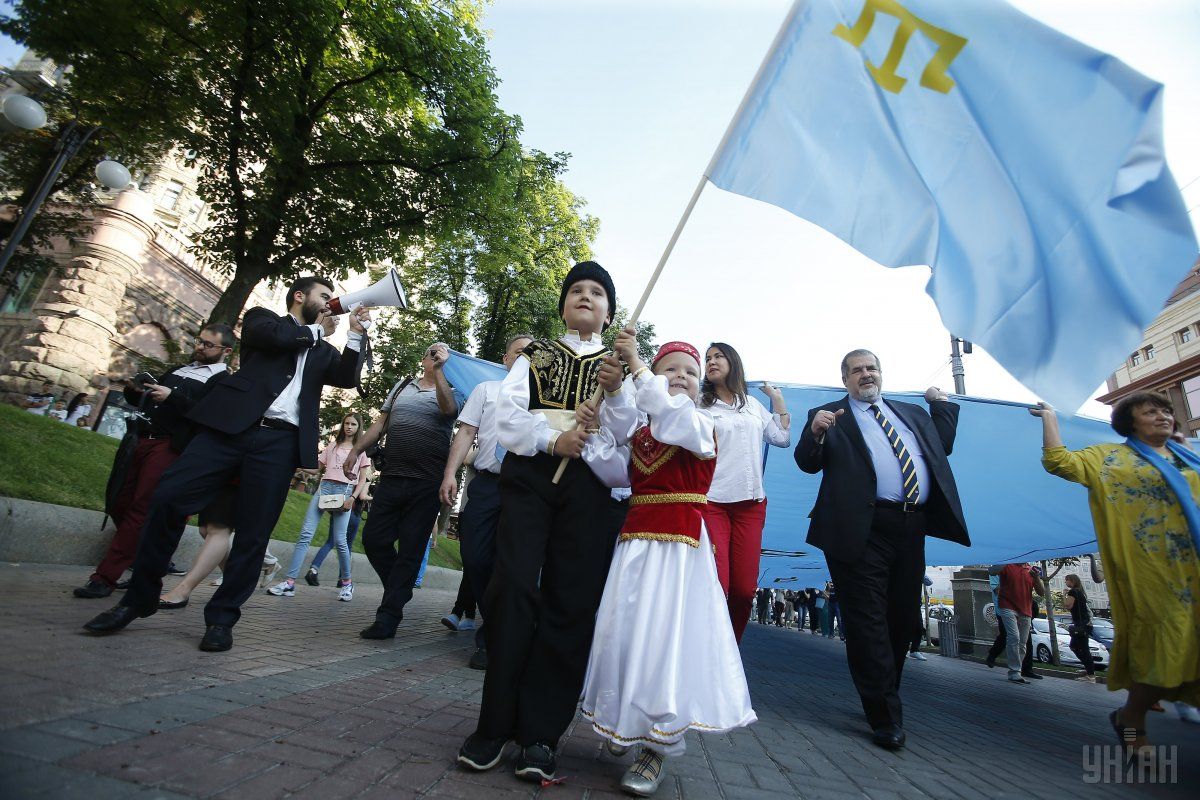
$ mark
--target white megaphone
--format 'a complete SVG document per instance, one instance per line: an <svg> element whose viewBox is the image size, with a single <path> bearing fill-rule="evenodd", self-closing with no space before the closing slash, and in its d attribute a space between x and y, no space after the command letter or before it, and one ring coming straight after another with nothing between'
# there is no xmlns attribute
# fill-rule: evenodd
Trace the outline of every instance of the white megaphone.
<svg viewBox="0 0 1200 800"><path fill-rule="evenodd" d="M335 314L345 314L359 307L392 307L407 308L406 296L395 268L391 268L377 283L363 289L332 299L329 303L330 310Z"/></svg>

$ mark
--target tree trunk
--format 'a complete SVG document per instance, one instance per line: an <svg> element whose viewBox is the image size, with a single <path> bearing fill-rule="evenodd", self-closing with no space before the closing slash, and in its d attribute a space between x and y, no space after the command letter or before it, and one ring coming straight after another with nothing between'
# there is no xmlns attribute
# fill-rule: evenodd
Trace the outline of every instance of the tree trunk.
<svg viewBox="0 0 1200 800"><path fill-rule="evenodd" d="M1045 606L1048 625L1048 629L1051 647L1051 663L1057 666L1060 662L1056 620L1054 616L1053 598L1053 594L1047 584L1046 589L1047 598ZM1047 561L1043 560L1041 563L1042 574L1045 575L1049 574Z"/></svg>
<svg viewBox="0 0 1200 800"><path fill-rule="evenodd" d="M236 327L242 312L252 292L262 278L246 269L239 268L215 305L209 317L208 323L223 323Z"/></svg>

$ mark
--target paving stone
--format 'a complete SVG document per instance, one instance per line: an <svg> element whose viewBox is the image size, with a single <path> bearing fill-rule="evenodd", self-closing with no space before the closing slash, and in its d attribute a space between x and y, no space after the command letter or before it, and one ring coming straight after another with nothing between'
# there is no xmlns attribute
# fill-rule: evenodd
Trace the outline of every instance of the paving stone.
<svg viewBox="0 0 1200 800"><path fill-rule="evenodd" d="M513 748L497 769L477 774L457 769L454 755L476 721L483 676L463 666L473 644L471 636L448 636L438 622L455 597L451 591L424 590L413 597L400 638L377 644L357 639L365 611L338 607L326 592L304 592L285 604L257 595L247 603L232 652L210 656L196 652L200 614L154 615L116 637L90 638L75 633L75 619L91 612L67 592L86 577L86 568L0 565L8 601L0 613L0 635L10 647L0 654L0 797L269 798L304 794L311 797L593 800L622 797L616 783L633 758L613 759L584 720L575 719L562 742L558 760L565 783L544 790L512 776ZM909 748L892 753L873 747L846 669L842 643L752 624L741 647L759 722L750 729L709 736L690 733L687 754L671 761L656 800L728 800L791 797L831 800L991 800L995 798L1186 798L1200 782L1200 731L1165 714L1151 721L1151 736L1169 738L1180 747L1178 782L1165 786L1083 784L1081 749L1108 740L1106 713L1117 701L1101 687L1050 678L1033 687L1013 687L977 663L936 657L905 670L904 696ZM1020 766L1022 782L1010 789L994 780L997 754ZM361 586L358 592L367 608L379 600L379 590ZM201 586L195 597L198 607L213 589Z"/></svg>

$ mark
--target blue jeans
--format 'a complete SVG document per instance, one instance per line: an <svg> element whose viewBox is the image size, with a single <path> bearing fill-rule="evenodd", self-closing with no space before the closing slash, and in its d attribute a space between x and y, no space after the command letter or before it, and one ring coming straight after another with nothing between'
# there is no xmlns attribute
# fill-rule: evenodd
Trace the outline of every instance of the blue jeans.
<svg viewBox="0 0 1200 800"><path fill-rule="evenodd" d="M414 585L416 587L420 587L427 567L429 556L432 546L432 535L428 540L423 559L420 565Z"/></svg>
<svg viewBox="0 0 1200 800"><path fill-rule="evenodd" d="M353 488L344 483L322 480L317 492L310 502L299 537L294 548L287 576L293 580L298 576L311 541L317 529L322 511L318 505L320 496L334 494L349 495ZM351 512L340 509L330 510L330 536L338 550L339 568L339 576L342 581L349 581L351 576L351 564L349 547L347 543L346 532Z"/></svg>
<svg viewBox="0 0 1200 800"><path fill-rule="evenodd" d="M351 548L356 538L361 521L361 503L356 502L351 510L346 532L346 538L347 548ZM310 565L313 570L319 570L325 559L335 546L333 536L330 535L318 551Z"/></svg>

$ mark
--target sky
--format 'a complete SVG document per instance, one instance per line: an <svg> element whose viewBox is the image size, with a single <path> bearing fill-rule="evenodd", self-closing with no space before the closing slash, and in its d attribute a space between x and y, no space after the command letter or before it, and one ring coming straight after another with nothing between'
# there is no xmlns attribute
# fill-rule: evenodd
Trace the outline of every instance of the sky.
<svg viewBox="0 0 1200 800"><path fill-rule="evenodd" d="M622 303L633 308L742 96L791 4L790 0L706 0L631 2L624 0L496 0L485 17L502 108L523 118L525 146L573 154L565 180L602 222L594 257L612 272ZM930 272L925 266L886 270L814 225L766 204L727 193L708 185L642 315L655 324L658 340L684 339L701 346L720 339L739 349L750 376L781 382L838 385L840 357L852 348L867 347L880 355L887 390L922 390L933 384L950 390L949 336L924 288ZM1165 137L1168 162L1180 186L1200 176L1200 150L1195 145L1200 117L1200 4L1190 0L1148 0L1132 3L1114 0L1017 0L1016 7L1054 28L1118 58L1165 85ZM1025 402L1037 399L981 350L965 358L967 392L974 395ZM1200 204L1200 179L1184 191L1188 208ZM1107 407L1090 401L1082 412L1107 418Z"/></svg>
<svg viewBox="0 0 1200 800"><path fill-rule="evenodd" d="M526 147L573 154L565 181L602 223L594 257L611 271L623 305L634 307L708 161L788 9L792 0L493 0L484 20L502 108L523 118ZM925 266L885 270L820 228L774 207L707 186L705 190L642 316L655 324L658 340L685 339L702 347L715 339L731 343L741 354L751 377L779 382L839 385L839 359L849 350L865 346L880 355L887 390L922 390L933 384L950 390L949 336L924 288L930 272ZM1200 46L1200 3L1188 0L1015 0L1018 8L1052 27L1115 56L1166 86L1164 111L1166 154L1196 226L1200 221ZM980 349L965 358L967 392L973 395L1026 402L1037 399ZM22 50L0 37L0 63L13 64ZM1107 407L1091 400L1081 411L1107 418Z"/></svg>

